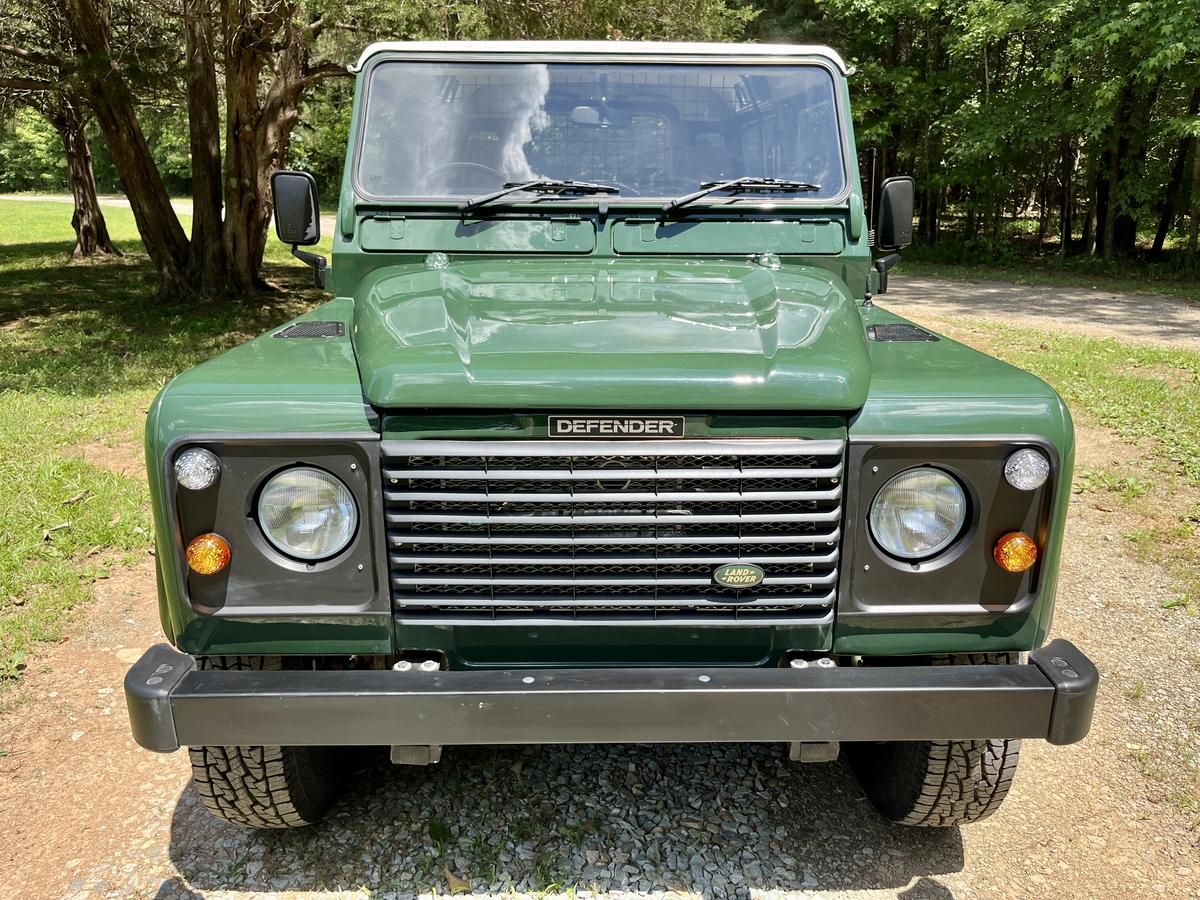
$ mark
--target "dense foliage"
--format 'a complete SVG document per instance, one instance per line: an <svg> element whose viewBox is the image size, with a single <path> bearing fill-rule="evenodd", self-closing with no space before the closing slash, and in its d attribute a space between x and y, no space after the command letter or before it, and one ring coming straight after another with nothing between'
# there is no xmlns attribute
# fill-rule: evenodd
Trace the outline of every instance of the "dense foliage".
<svg viewBox="0 0 1200 900"><path fill-rule="evenodd" d="M1071 236L1067 250L1107 256L1133 254L1139 231L1162 245L1171 229L1186 226L1195 255L1197 204L1200 199L1200 160L1195 149L1200 130L1200 8L1190 0L769 0L749 30L757 39L807 39L832 44L859 68L854 82L859 145L879 147L883 172L915 174L921 189L921 236L928 245L941 238L948 223L962 248L995 252L1006 219L1032 215L1038 244L1055 233Z"/></svg>
<svg viewBox="0 0 1200 900"><path fill-rule="evenodd" d="M221 37L235 8L279 46L300 48L298 115L283 114L284 138L271 152L314 172L330 198L336 193L349 118L350 79L336 77L371 39L595 38L789 41L831 44L858 69L852 82L859 146L877 149L877 175L908 173L918 177L921 244L944 259L1004 259L1019 234L1024 251L1123 257L1178 250L1173 257L1195 265L1200 196L1200 11L1195 0L676 0L670 3L621 0L338 0L242 3L184 0L176 6L150 7L124 0L87 0L111 17L115 64L126 78L149 150L168 192L189 193L195 172L189 134L186 24L208 9L223 97L211 127L224 128L227 103L237 99L226 75ZM62 34L38 34L36 20L19 20L13 0L0 0L13 13L0 22L0 190L62 190L67 170L61 146L37 114L48 106L21 102L37 95L16 91L4 68L22 75L22 60L4 52L4 45L62 43ZM90 126L97 185L102 192L120 189L119 174L94 122ZM255 71L233 73L258 84L259 103L268 103L289 53L279 50ZM87 75L86 61L73 71L80 84Z"/></svg>

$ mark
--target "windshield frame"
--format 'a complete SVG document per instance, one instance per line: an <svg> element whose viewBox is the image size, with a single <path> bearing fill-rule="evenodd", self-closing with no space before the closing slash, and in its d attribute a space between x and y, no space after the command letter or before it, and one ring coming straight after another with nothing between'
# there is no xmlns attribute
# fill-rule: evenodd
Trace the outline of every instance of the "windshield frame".
<svg viewBox="0 0 1200 900"><path fill-rule="evenodd" d="M499 54L495 52L405 52L390 49L372 55L359 74L361 87L351 151L346 160L353 192L362 201L383 206L410 206L457 209L462 201L470 199L468 195L439 196L415 195L384 196L372 194L359 180L369 98L375 69L382 65L410 62L447 62L513 64L557 63L564 64L607 64L820 67L830 75L839 136L843 187L838 194L828 198L789 197L767 194L747 194L715 195L690 205L691 209L712 211L731 206L748 210L775 209L781 207L826 208L846 204L853 190L849 112L845 102L843 84L844 74L830 58L816 54L778 55L748 54L668 54L648 53L574 54L570 52L519 52ZM657 207L672 199L673 195L624 197L620 195L555 197L547 200L545 196L524 197L517 193L509 203L502 204L505 209L531 208L545 211L577 207L595 209L601 201L610 209L622 207L636 208Z"/></svg>

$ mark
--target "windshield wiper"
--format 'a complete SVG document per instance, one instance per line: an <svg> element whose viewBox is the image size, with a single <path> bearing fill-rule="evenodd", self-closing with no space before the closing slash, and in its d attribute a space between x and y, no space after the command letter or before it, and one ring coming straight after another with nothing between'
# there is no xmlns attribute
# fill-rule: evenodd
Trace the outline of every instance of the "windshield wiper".
<svg viewBox="0 0 1200 900"><path fill-rule="evenodd" d="M610 195L619 193L619 188L609 185L581 181L550 179L539 179L521 183L507 182L501 190L461 202L458 208L463 213L473 211L514 193L525 192L545 193L562 195L571 194L585 195L602 194Z"/></svg>
<svg viewBox="0 0 1200 900"><path fill-rule="evenodd" d="M702 183L699 191L672 200L662 206L662 214L668 215L681 208L712 194L720 192L745 193L760 192L791 193L820 191L819 185L801 181L761 177L747 176L725 181Z"/></svg>

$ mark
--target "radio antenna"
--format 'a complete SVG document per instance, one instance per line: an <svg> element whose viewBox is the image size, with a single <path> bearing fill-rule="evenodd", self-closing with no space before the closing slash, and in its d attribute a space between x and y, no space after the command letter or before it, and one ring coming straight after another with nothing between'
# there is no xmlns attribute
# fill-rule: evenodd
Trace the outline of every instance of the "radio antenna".
<svg viewBox="0 0 1200 900"><path fill-rule="evenodd" d="M870 153L870 180L869 203L866 215L867 221L868 247L874 247L876 236L874 225L874 212L876 204L876 187L877 183L876 170L878 147L872 147Z"/></svg>

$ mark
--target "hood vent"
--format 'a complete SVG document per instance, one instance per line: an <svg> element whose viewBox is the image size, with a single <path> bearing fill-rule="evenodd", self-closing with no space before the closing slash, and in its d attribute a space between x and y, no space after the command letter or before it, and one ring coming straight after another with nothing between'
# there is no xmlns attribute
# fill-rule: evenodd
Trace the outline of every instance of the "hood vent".
<svg viewBox="0 0 1200 900"><path fill-rule="evenodd" d="M883 342L935 342L941 340L937 336L917 326L904 323L895 324L870 325L867 329L869 340Z"/></svg>
<svg viewBox="0 0 1200 900"><path fill-rule="evenodd" d="M340 337L345 335L344 323L339 321L324 321L315 320L299 322L291 325L274 334L274 337L286 339L297 338L311 338Z"/></svg>

